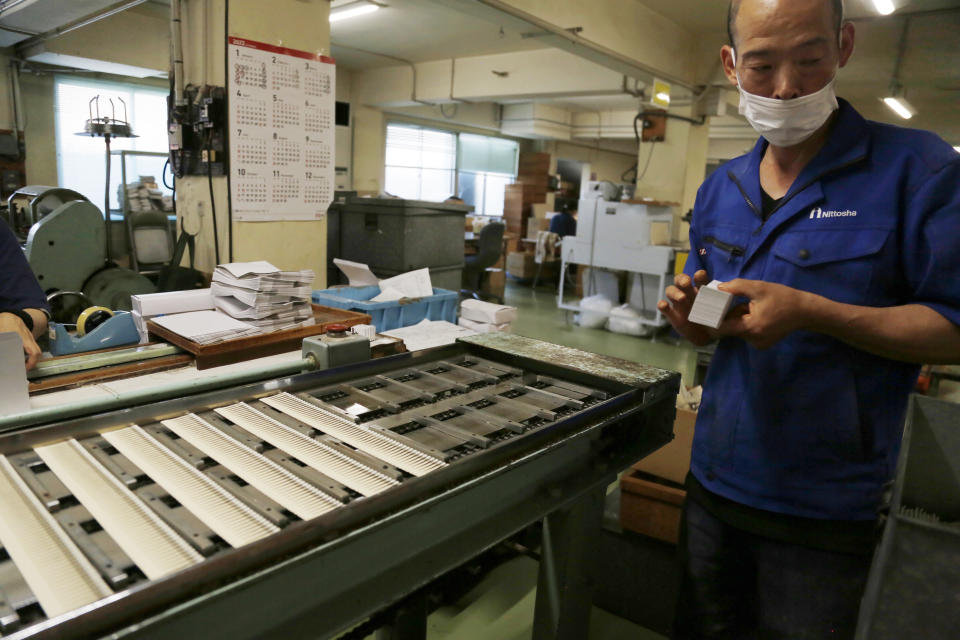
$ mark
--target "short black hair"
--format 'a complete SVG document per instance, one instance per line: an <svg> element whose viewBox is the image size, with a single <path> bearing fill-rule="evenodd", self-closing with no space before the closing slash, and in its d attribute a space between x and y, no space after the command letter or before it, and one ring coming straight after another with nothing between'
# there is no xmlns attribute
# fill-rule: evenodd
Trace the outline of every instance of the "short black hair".
<svg viewBox="0 0 960 640"><path fill-rule="evenodd" d="M728 13L727 26L729 42L730 46L736 48L734 36L734 23L742 0L731 0L728 7ZM831 0L835 23L836 32L838 36L842 27L844 12L843 0Z"/></svg>

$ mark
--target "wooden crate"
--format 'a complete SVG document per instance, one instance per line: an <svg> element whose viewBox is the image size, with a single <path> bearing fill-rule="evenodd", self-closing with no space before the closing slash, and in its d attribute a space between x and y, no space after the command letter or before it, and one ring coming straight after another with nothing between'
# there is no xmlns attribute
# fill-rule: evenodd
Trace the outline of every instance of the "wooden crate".
<svg viewBox="0 0 960 640"><path fill-rule="evenodd" d="M678 542L682 508L686 495L684 490L667 483L635 469L632 469L620 479L621 498L620 511L620 524L623 529L675 544Z"/></svg>

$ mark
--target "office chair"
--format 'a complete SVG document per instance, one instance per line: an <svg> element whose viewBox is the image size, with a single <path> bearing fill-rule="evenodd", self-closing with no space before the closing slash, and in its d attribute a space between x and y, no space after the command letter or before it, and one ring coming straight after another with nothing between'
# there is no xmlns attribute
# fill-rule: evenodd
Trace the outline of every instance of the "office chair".
<svg viewBox="0 0 960 640"><path fill-rule="evenodd" d="M465 294L478 299L482 276L485 270L498 262L502 253L502 247L505 224L498 222L490 222L480 230L478 241L478 251L476 255L466 256L462 277L461 294Z"/></svg>

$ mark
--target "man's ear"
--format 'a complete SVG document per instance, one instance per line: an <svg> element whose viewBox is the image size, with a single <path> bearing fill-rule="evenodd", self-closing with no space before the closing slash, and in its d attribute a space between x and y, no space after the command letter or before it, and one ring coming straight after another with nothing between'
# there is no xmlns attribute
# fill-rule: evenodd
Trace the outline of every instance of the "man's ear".
<svg viewBox="0 0 960 640"><path fill-rule="evenodd" d="M733 48L728 45L723 45L720 52L722 65L724 73L731 84L735 86L738 86L735 64Z"/></svg>
<svg viewBox="0 0 960 640"><path fill-rule="evenodd" d="M854 23L848 21L841 26L841 33L839 57L839 68L845 67L853 53L855 48L855 41L856 31Z"/></svg>

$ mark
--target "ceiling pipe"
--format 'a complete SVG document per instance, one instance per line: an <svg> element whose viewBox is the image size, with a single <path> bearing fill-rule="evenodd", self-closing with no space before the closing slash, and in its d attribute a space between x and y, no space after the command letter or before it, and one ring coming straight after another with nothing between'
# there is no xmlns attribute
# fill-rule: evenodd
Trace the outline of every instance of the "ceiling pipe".
<svg viewBox="0 0 960 640"><path fill-rule="evenodd" d="M65 25L56 28L36 35L16 45L17 55L38 44L84 27L146 2L149 0L127 0L110 6L102 10L70 22ZM0 15L2 15L2 9L0 9Z"/></svg>
<svg viewBox="0 0 960 640"><path fill-rule="evenodd" d="M501 0L456 0L460 3L478 4L542 32L539 37L557 42L553 46L571 51L583 57L632 77L642 76L657 77L674 85L692 91L696 90L694 84L685 79L662 71L580 36L579 31L562 28L527 12L521 10ZM584 51L588 51L590 55L584 55ZM450 0L444 0L445 5Z"/></svg>

